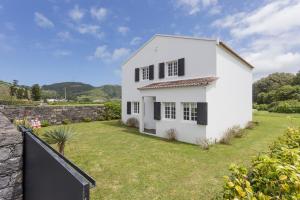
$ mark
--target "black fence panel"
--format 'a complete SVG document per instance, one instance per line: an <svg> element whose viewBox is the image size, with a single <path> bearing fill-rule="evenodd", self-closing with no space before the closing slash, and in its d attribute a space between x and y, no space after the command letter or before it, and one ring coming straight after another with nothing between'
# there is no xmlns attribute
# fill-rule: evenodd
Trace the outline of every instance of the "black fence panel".
<svg viewBox="0 0 300 200"><path fill-rule="evenodd" d="M89 192L90 188L95 186L95 181L72 163L56 151L50 146L41 140L24 127L20 127L20 129L24 135L24 172L24 178L23 182L24 196L24 200L89 200Z"/></svg>

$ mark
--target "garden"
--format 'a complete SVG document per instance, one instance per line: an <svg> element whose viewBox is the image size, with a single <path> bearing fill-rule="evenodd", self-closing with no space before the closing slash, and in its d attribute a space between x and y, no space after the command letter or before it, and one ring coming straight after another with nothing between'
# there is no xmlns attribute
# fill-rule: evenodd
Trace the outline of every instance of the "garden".
<svg viewBox="0 0 300 200"><path fill-rule="evenodd" d="M91 175L97 182L96 188L92 189L91 198L95 200L104 199L211 199L225 197L229 199L235 197L247 199L249 194L258 199L269 199L267 196L260 198L255 184L249 175L248 167L253 166L253 159L262 152L266 152L264 158L270 154L270 144L273 153L282 147L271 145L276 141L284 146L286 139L278 140L288 127L300 126L300 114L287 114L271 113L264 111L255 111L254 120L258 125L243 131L243 135L239 137L233 137L229 143L212 145L208 150L204 150L198 146L174 141L169 141L150 136L140 134L136 128L127 127L116 120L110 121L87 122L42 128L40 135L51 142L51 138L46 135L56 130L66 129L71 133L64 144L64 155ZM290 182L286 176L295 172L291 172L274 176L281 180L285 189ZM243 182L239 184L235 178L242 178ZM292 187L294 192L297 188L297 184ZM247 191L250 184L252 192ZM262 188L264 183L260 183ZM282 155L279 151L278 155Z"/></svg>

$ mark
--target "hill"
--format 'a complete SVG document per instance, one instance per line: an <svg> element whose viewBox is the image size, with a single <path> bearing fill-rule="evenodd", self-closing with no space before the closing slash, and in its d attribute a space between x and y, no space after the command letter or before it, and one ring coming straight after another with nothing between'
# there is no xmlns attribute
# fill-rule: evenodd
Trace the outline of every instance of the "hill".
<svg viewBox="0 0 300 200"><path fill-rule="evenodd" d="M0 81L0 99L6 99L10 97L9 88L10 87L10 83L4 82L5 81Z"/></svg>
<svg viewBox="0 0 300 200"><path fill-rule="evenodd" d="M121 97L121 86L117 85L104 85L99 87L95 87L89 84L87 84L79 82L64 82L60 83L57 83L49 85L45 85L41 87L43 90L55 92L57 95L57 97L64 98L65 92L66 89L67 98L71 100L88 101L104 101L112 99L120 99Z"/></svg>

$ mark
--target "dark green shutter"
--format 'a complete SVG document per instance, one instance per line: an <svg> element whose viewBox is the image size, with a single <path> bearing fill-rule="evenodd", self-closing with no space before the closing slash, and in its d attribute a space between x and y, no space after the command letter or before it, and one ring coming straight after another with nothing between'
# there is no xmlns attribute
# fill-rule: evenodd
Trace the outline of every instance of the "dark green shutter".
<svg viewBox="0 0 300 200"><path fill-rule="evenodd" d="M202 125L207 125L208 121L207 123L208 120L207 119L207 102L198 102L197 105L197 124Z"/></svg>
<svg viewBox="0 0 300 200"><path fill-rule="evenodd" d="M131 115L131 102L127 102L127 114L130 115Z"/></svg>
<svg viewBox="0 0 300 200"><path fill-rule="evenodd" d="M150 65L149 68L149 80L154 80L154 65Z"/></svg>
<svg viewBox="0 0 300 200"><path fill-rule="evenodd" d="M186 59L182 58L178 60L178 76L184 76L185 74L185 60Z"/></svg>
<svg viewBox="0 0 300 200"><path fill-rule="evenodd" d="M161 102L154 102L154 119L157 120L161 120Z"/></svg>
<svg viewBox="0 0 300 200"><path fill-rule="evenodd" d="M159 63L159 78L161 79L165 77L165 63Z"/></svg>
<svg viewBox="0 0 300 200"><path fill-rule="evenodd" d="M136 68L135 71L135 82L138 82L139 80L139 68Z"/></svg>

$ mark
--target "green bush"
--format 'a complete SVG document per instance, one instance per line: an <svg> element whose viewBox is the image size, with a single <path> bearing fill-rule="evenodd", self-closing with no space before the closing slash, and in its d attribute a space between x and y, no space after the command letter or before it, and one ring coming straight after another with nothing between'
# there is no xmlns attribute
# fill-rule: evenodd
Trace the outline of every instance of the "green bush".
<svg viewBox="0 0 300 200"><path fill-rule="evenodd" d="M271 112L286 113L300 113L300 101L294 100L291 100L287 101L281 101L273 103L270 105L268 110Z"/></svg>
<svg viewBox="0 0 300 200"><path fill-rule="evenodd" d="M225 177L226 182L224 186L223 195L222 195L224 199L256 199L260 200L275 199L300 199L300 178L299 174L300 164L300 129L295 129L289 128L286 132L284 136L280 138L271 146L269 151L256 157L253 161L249 169L235 165L231 165L230 170L232 172L230 176Z"/></svg>
<svg viewBox="0 0 300 200"><path fill-rule="evenodd" d="M269 106L268 104L253 104L253 108L260 111L263 110L268 110Z"/></svg>
<svg viewBox="0 0 300 200"><path fill-rule="evenodd" d="M41 127L47 127L51 124L47 121L49 120L42 120L41 123Z"/></svg>
<svg viewBox="0 0 300 200"><path fill-rule="evenodd" d="M62 124L66 125L71 123L71 120L67 119L63 119L62 122Z"/></svg>
<svg viewBox="0 0 300 200"><path fill-rule="evenodd" d="M121 118L121 102L117 101L112 101L110 102L106 102L104 105L105 118L106 120L119 119Z"/></svg>
<svg viewBox="0 0 300 200"><path fill-rule="evenodd" d="M92 120L92 119L88 117L84 117L86 118L83 118L83 122L91 122Z"/></svg>

